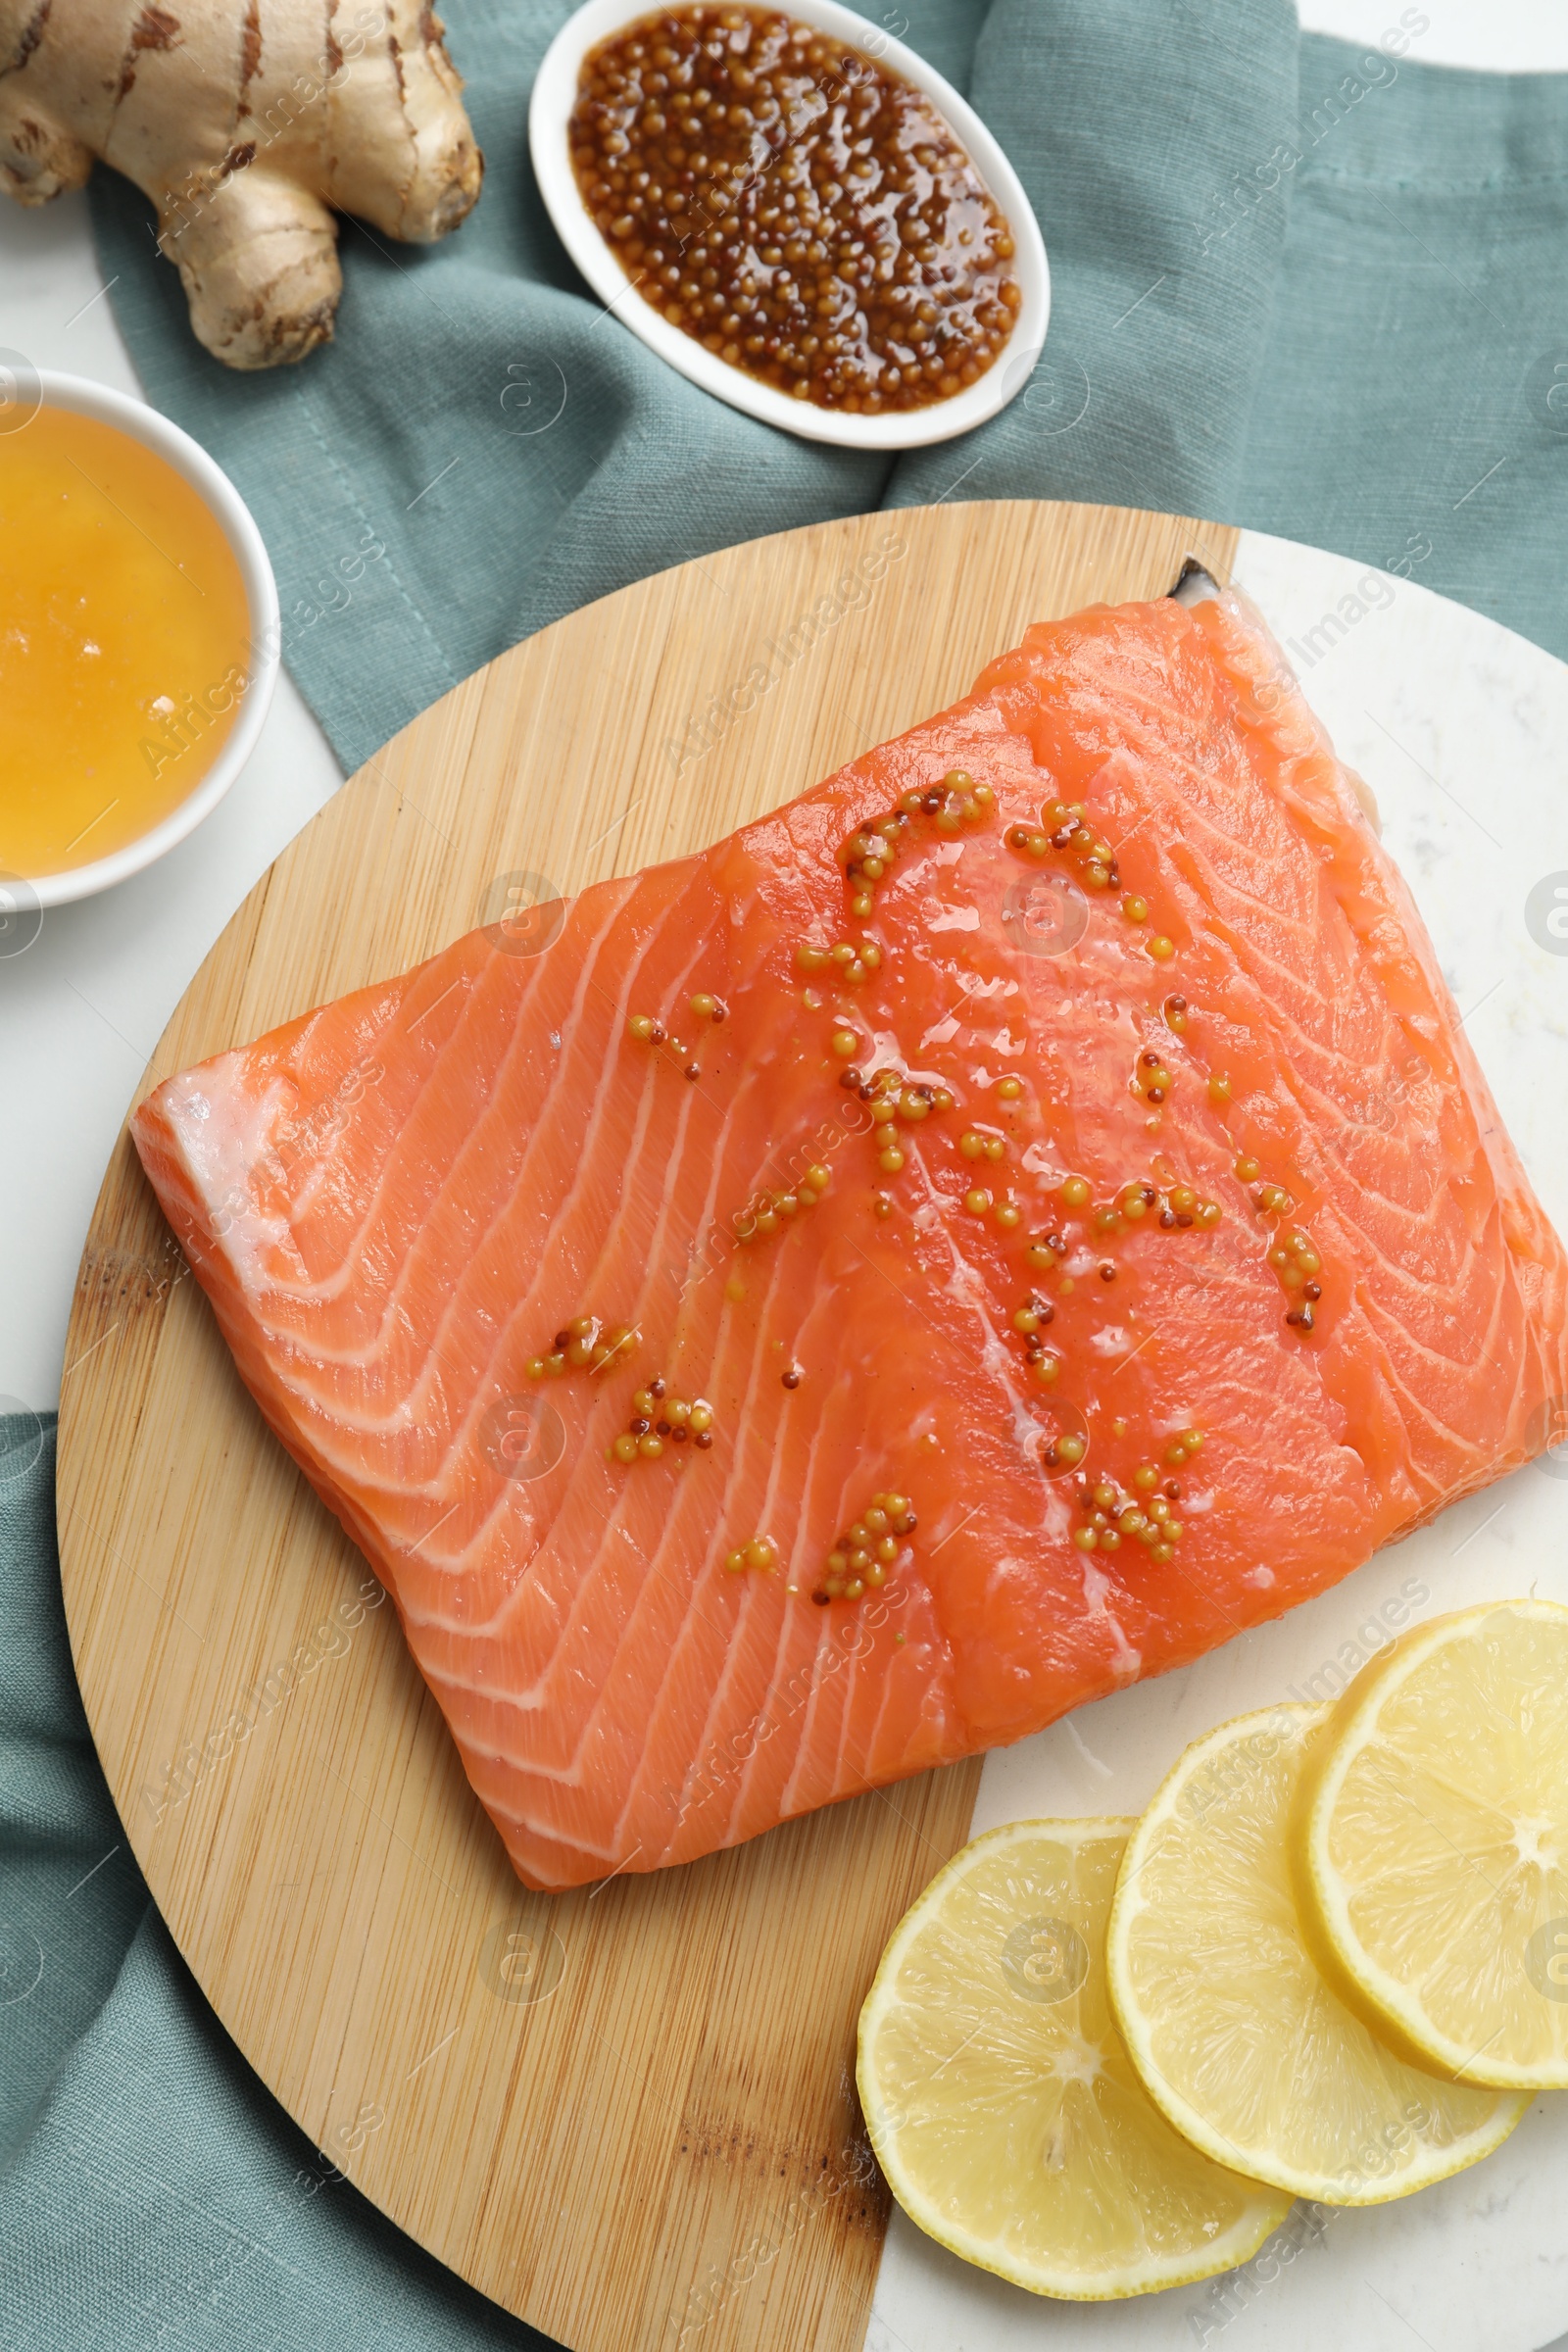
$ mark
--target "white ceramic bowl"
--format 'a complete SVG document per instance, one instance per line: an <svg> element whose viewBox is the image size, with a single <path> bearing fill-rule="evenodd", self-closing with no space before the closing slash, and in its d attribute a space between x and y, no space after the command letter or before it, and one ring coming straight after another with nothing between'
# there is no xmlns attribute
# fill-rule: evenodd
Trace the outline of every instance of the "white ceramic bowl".
<svg viewBox="0 0 1568 2352"><path fill-rule="evenodd" d="M27 402L74 412L115 427L150 448L193 487L221 527L240 569L248 604L250 640L246 681L231 728L200 780L171 812L132 842L101 859L53 874L26 876L24 889L29 905L48 908L96 894L145 868L194 830L228 791L254 748L274 690L279 661L280 627L275 582L260 531L229 478L192 438L147 404L97 383L49 370L23 370L0 368L0 408L12 411L8 429L24 433Z"/></svg>
<svg viewBox="0 0 1568 2352"><path fill-rule="evenodd" d="M588 0L560 30L541 63L530 102L529 138L534 170L551 218L570 256L597 294L660 357L712 395L771 425L812 440L873 451L922 446L961 435L997 413L1027 384L1044 342L1050 314L1050 270L1042 234L1021 184L999 144L963 99L914 52L836 0L776 0L783 13L840 38L925 92L950 126L1007 221L1015 244L1013 271L1023 298L1009 341L984 375L962 392L925 408L867 416L832 411L793 398L732 367L668 321L635 292L613 247L604 239L581 200L570 159L567 130L585 52L636 21L659 13L645 0Z"/></svg>

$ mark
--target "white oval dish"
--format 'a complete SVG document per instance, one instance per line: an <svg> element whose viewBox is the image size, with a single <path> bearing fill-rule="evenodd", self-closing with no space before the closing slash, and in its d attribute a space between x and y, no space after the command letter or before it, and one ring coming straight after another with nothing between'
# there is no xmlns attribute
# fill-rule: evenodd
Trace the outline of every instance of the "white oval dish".
<svg viewBox="0 0 1568 2352"><path fill-rule="evenodd" d="M229 478L190 436L147 404L95 382L49 370L37 370L35 380L39 404L79 414L124 432L156 453L196 491L222 530L239 567L247 598L250 637L247 677L230 730L201 779L174 808L125 847L89 863L51 874L24 877L32 904L44 909L95 895L148 866L193 831L228 792L254 748L273 693L279 662L280 624L275 581L259 528ZM6 380L13 399L22 388L13 373ZM10 428L24 432L25 421Z"/></svg>
<svg viewBox="0 0 1568 2352"><path fill-rule="evenodd" d="M958 93L912 50L836 0L776 0L781 12L839 38L921 90L943 116L1005 218L1014 241L1013 270L1023 300L1009 340L986 373L962 392L928 407L868 416L829 410L793 398L732 367L666 319L637 294L612 246L603 237L579 196L566 132L585 53L616 32L659 12L641 0L586 0L556 35L540 66L529 106L529 142L534 169L548 212L570 257L596 293L661 358L713 396L796 436L851 448L888 450L929 445L968 431L1004 408L1028 382L1046 337L1050 312L1050 273L1044 240L1023 187L998 142Z"/></svg>

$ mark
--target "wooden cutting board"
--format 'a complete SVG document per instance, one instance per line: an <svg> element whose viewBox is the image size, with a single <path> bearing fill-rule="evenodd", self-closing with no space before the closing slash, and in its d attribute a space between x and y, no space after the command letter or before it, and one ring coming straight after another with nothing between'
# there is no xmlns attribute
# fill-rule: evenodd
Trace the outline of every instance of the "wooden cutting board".
<svg viewBox="0 0 1568 2352"><path fill-rule="evenodd" d="M132 1847L184 1957L247 2060L313 2139L391 2219L478 2288L579 2352L860 2352L888 2209L853 2090L854 2020L883 1944L902 1911L967 1835L978 1761L828 1809L698 1864L547 1899L518 1886L368 1567L260 1421L122 1134L97 1200L72 1314L59 1437L60 1547L70 1632L90 1724ZM692 561L568 616L466 680L369 760L263 876L204 962L162 1040L141 1088L344 992L403 970L461 933L545 896L701 847L950 702L1034 619L1169 590L1189 553L1226 577L1236 534L1199 521L1115 509L1015 502L890 512L810 527Z"/></svg>

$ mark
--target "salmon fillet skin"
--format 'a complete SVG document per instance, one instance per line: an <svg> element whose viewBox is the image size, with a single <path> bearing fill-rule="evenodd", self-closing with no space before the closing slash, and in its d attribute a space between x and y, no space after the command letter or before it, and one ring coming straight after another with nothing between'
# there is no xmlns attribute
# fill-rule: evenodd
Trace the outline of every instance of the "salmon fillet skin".
<svg viewBox="0 0 1568 2352"><path fill-rule="evenodd" d="M1341 1579L1379 1547L1563 1436L1565 1255L1506 1138L1409 895L1261 624L1233 596L1099 608L1028 632L960 702L710 849L463 937L426 962L165 1081L133 1114L134 1145L250 1391L276 1436L374 1567L519 1878L549 1889L686 1861L869 1788L1018 1739L1103 1692L1177 1666Z"/></svg>

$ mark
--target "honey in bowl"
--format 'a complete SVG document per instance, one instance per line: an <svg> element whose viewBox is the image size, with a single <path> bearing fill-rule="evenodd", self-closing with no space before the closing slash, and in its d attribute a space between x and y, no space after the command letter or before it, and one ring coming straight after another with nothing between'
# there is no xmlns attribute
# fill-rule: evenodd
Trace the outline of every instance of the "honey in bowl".
<svg viewBox="0 0 1568 2352"><path fill-rule="evenodd" d="M673 325L745 373L817 407L867 415L923 408L957 395L991 368L1009 338L1023 296L1010 271L1014 238L962 147L924 92L836 38L773 10L686 5L636 21L585 57L567 137L581 200L641 297Z"/></svg>
<svg viewBox="0 0 1568 2352"><path fill-rule="evenodd" d="M0 439L0 868L30 879L87 865L138 839L178 806L201 780L233 724L250 666L249 609L239 564L223 531L196 490L161 457L129 434L68 410L43 406L23 428Z"/></svg>

